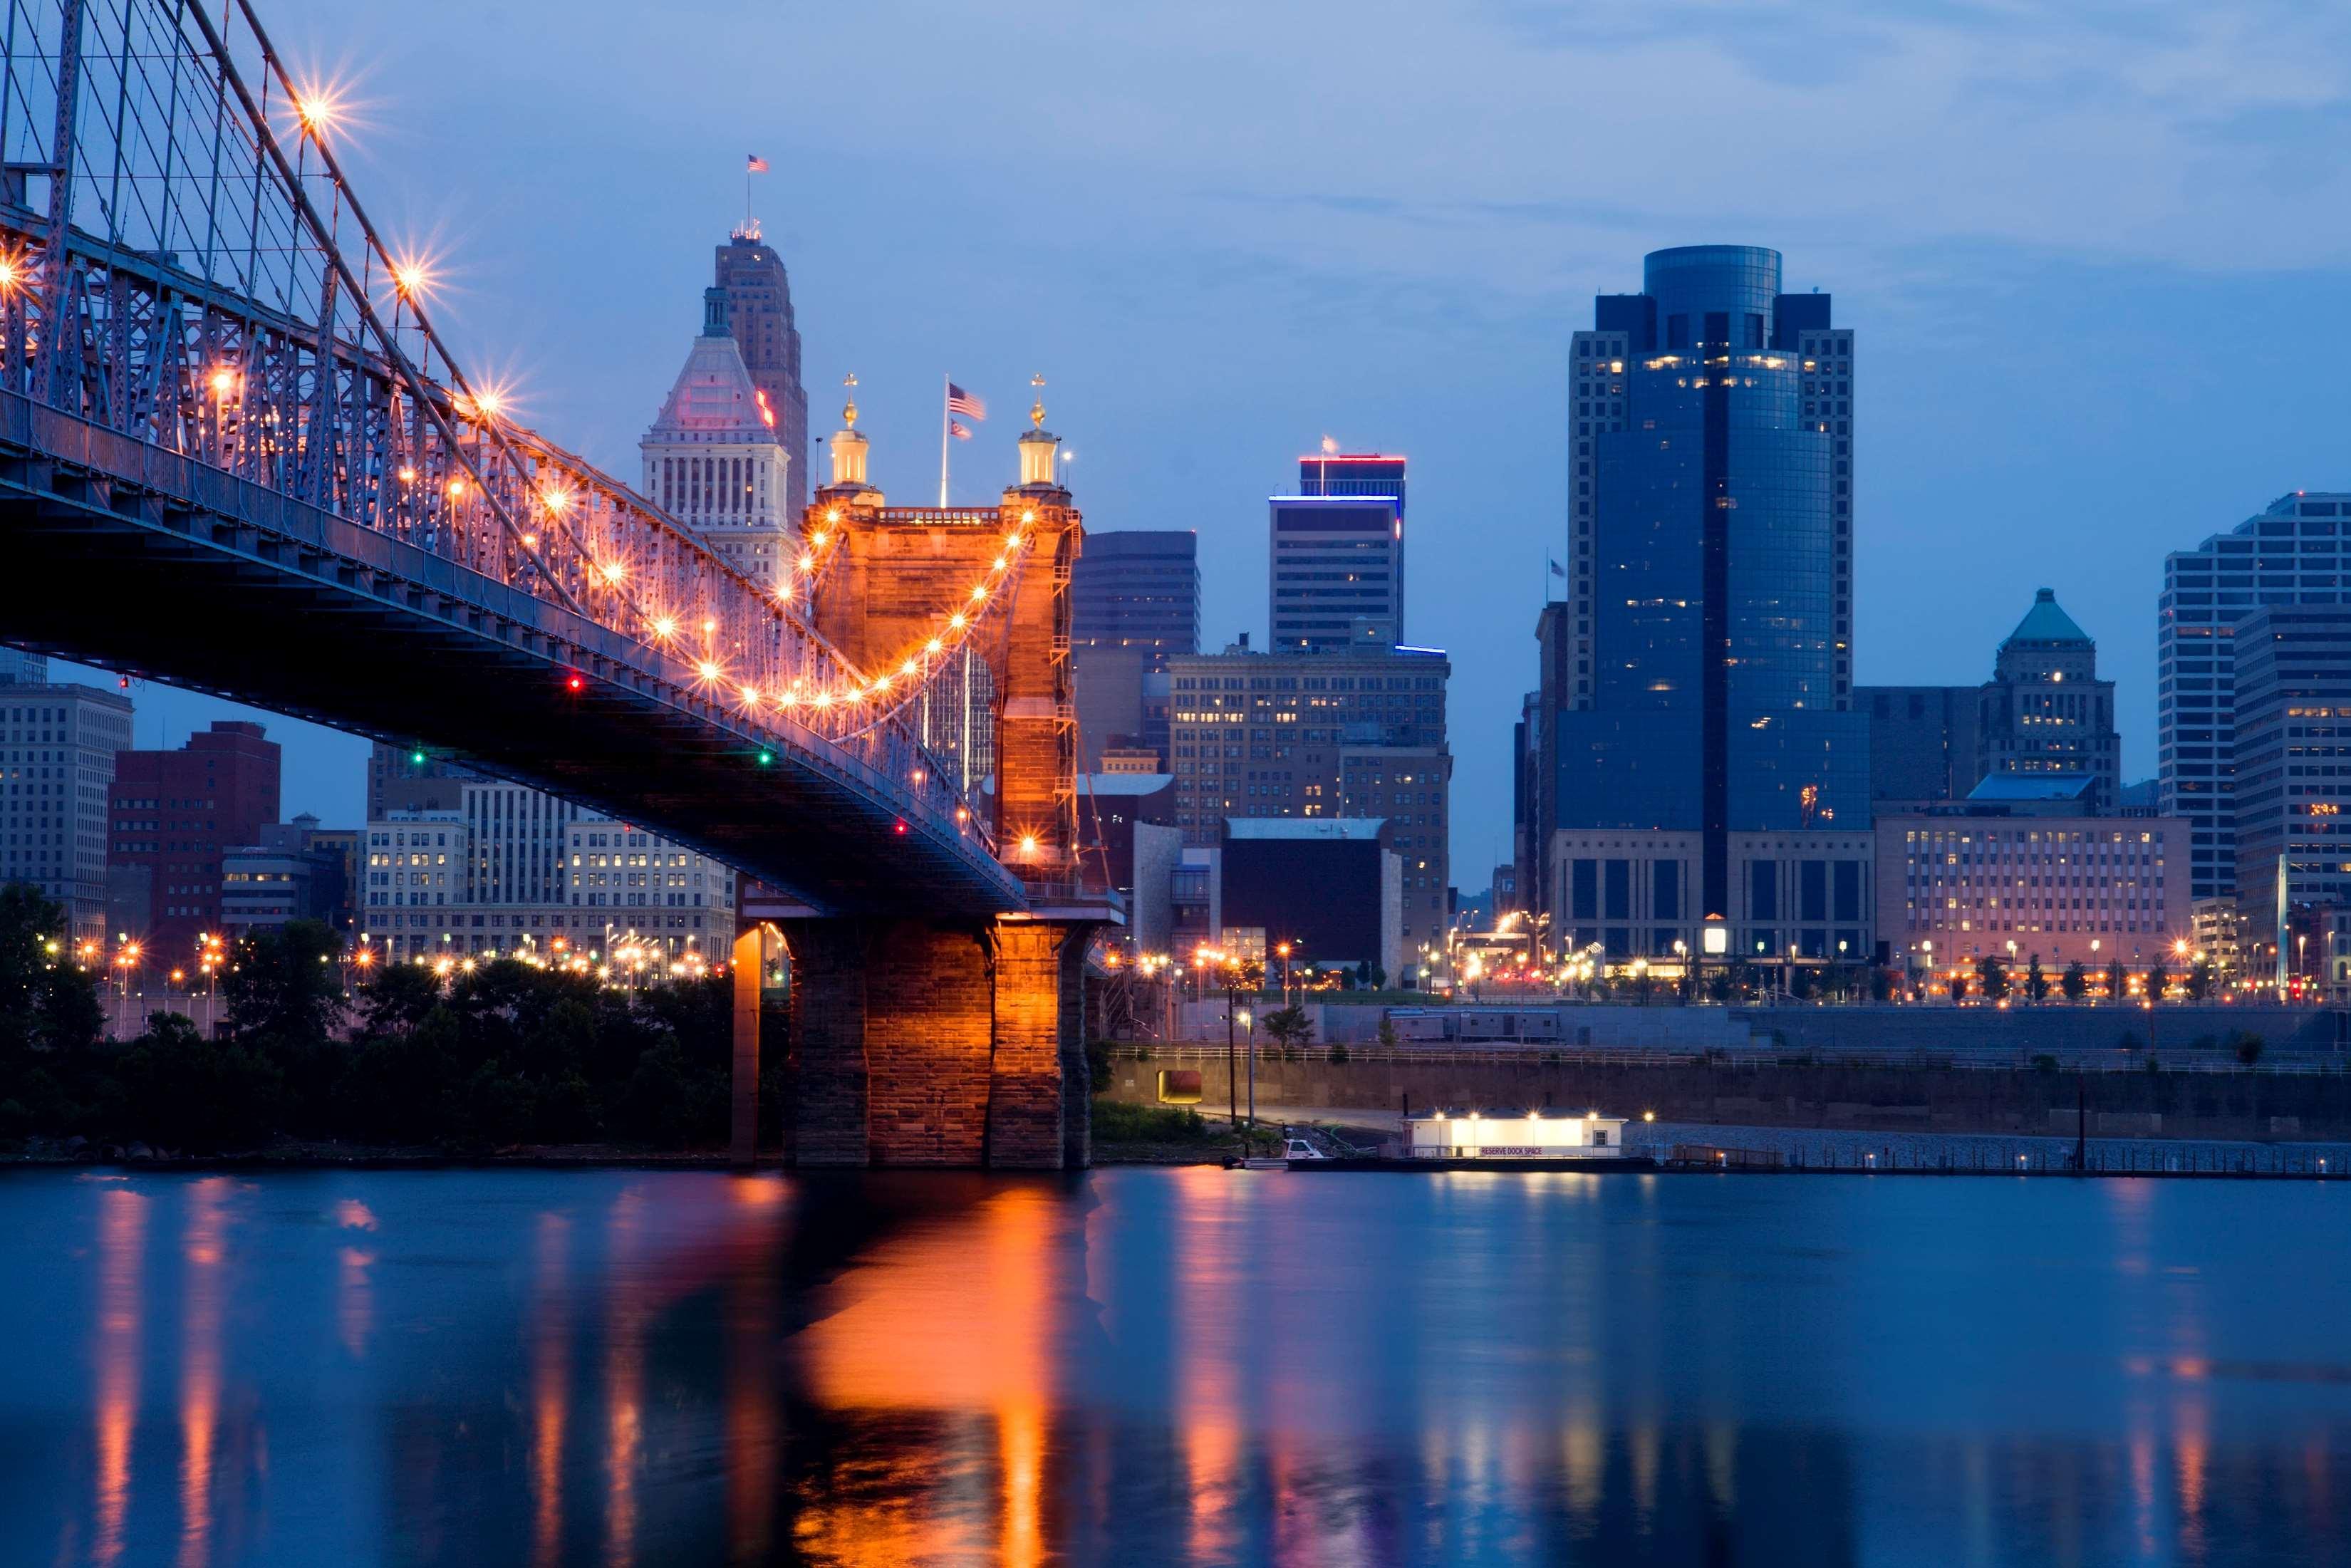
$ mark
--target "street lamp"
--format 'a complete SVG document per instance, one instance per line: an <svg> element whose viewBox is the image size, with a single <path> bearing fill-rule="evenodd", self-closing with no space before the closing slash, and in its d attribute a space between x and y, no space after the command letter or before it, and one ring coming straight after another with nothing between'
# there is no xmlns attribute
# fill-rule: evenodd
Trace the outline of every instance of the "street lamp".
<svg viewBox="0 0 2351 1568"><path fill-rule="evenodd" d="M1235 1033L1237 996L1235 960L1230 954L1216 954L1223 966L1227 1005L1228 1049L1228 1119L1237 1128L1239 1123L1238 1055ZM1204 947L1200 954L1205 958L1209 953Z"/></svg>
<svg viewBox="0 0 2351 1568"><path fill-rule="evenodd" d="M1249 1106L1248 1113L1249 1124L1253 1129L1255 1123L1254 1096L1255 1083L1254 1014L1251 1009L1242 1009L1239 1014L1239 1020L1246 1034L1248 1042Z"/></svg>

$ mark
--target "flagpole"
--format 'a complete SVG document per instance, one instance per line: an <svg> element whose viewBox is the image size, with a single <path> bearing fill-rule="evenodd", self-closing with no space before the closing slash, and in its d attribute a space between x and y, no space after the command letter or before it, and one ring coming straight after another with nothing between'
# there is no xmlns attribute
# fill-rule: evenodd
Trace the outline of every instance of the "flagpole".
<svg viewBox="0 0 2351 1568"><path fill-rule="evenodd" d="M943 510L948 507L949 453L950 445L951 416L946 406L948 394L946 389L951 382L947 375L943 371L941 471L938 506Z"/></svg>

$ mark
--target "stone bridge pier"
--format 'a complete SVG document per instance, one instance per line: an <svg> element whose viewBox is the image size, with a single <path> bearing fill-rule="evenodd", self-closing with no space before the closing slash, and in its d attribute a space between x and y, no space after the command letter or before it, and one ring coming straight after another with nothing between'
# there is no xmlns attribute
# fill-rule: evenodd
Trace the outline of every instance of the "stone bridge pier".
<svg viewBox="0 0 2351 1568"><path fill-rule="evenodd" d="M1092 921L1010 915L982 922L885 918L798 918L778 922L791 964L790 1021L786 1053L785 1159L801 1166L972 1166L1009 1169L1077 1169L1090 1163L1089 1078L1083 1041L1083 963ZM758 1079L757 948L752 947L748 1060L737 1018L736 1158L749 1163ZM737 966L738 999L747 987Z"/></svg>

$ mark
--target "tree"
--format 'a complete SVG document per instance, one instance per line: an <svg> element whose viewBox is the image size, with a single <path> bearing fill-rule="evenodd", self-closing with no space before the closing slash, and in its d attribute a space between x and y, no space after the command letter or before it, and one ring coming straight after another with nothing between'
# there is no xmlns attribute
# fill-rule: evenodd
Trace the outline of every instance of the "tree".
<svg viewBox="0 0 2351 1568"><path fill-rule="evenodd" d="M1870 971L1870 994L1873 1000L1881 1003L1888 1002L1894 998L1897 986L1896 976L1891 968L1882 966L1873 966Z"/></svg>
<svg viewBox="0 0 2351 1568"><path fill-rule="evenodd" d="M1967 980L1963 973L1955 968L1950 975L1949 980L1949 994L1954 1003L1963 1000L1967 993Z"/></svg>
<svg viewBox="0 0 2351 1568"><path fill-rule="evenodd" d="M2145 988L2147 998L2152 1001L2160 1001L2168 988L2169 974L2162 959L2158 956L2150 966L2146 974Z"/></svg>
<svg viewBox="0 0 2351 1568"><path fill-rule="evenodd" d="M103 1029L103 1014L94 977L70 962L70 935L64 909L26 883L0 886L0 1069L13 1077L18 1064L11 1060L21 1051L73 1051L94 1045Z"/></svg>
<svg viewBox="0 0 2351 1568"><path fill-rule="evenodd" d="M1285 1052L1294 1051L1311 1042L1312 1032L1312 1019L1302 1005L1294 1005L1265 1014L1261 1021L1268 1039ZM1388 1036L1393 1037L1393 1029L1383 1015L1382 1025Z"/></svg>
<svg viewBox="0 0 2351 1568"><path fill-rule="evenodd" d="M2256 1064L2264 1051L2265 1043L2263 1037L2245 1030L2232 1031L2228 1042L2239 1061L2249 1067Z"/></svg>
<svg viewBox="0 0 2351 1568"><path fill-rule="evenodd" d="M2190 1000L2204 1000L2210 988L2212 974L2209 960L2199 955L2193 961L2184 982L2186 995Z"/></svg>
<svg viewBox="0 0 2351 1568"><path fill-rule="evenodd" d="M2105 972L2106 998L2111 1001L2120 1001L2125 998L2126 986L2126 970L2119 959L2109 963Z"/></svg>
<svg viewBox="0 0 2351 1568"><path fill-rule="evenodd" d="M2006 998L2010 989L2010 982L2006 967L1995 955L1985 955L1976 962L1979 990L1985 999L1996 1002Z"/></svg>
<svg viewBox="0 0 2351 1568"><path fill-rule="evenodd" d="M236 1035L266 1037L292 1045L323 1044L341 1008L342 993L337 962L341 955L341 942L323 921L298 919L279 927L256 931L238 940L220 988L228 1003L227 1019Z"/></svg>
<svg viewBox="0 0 2351 1568"><path fill-rule="evenodd" d="M278 1128L284 1077L265 1053L237 1042L204 1039L191 1019L178 1013L157 1012L151 1016L149 1031L127 1047L119 1067L128 1124L133 1134L161 1146L205 1152L249 1148L261 1143Z"/></svg>
<svg viewBox="0 0 2351 1568"><path fill-rule="evenodd" d="M1376 1036L1376 1043L1384 1049L1395 1049L1400 1043L1400 1038L1390 1017L1383 1010Z"/></svg>
<svg viewBox="0 0 2351 1568"><path fill-rule="evenodd" d="M2077 958L2064 972L2059 983L2063 994L2069 1002L2079 1002L2087 993L2088 978L2083 963Z"/></svg>
<svg viewBox="0 0 2351 1568"><path fill-rule="evenodd" d="M2037 952L2030 956L2026 985L2026 995L2032 1003L2043 1002L2049 994L2050 985Z"/></svg>

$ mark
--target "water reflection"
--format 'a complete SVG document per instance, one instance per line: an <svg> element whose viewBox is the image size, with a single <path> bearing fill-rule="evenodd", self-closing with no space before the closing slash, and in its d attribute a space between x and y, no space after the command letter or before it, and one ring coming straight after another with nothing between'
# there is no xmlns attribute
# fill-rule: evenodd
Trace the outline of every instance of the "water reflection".
<svg viewBox="0 0 2351 1568"><path fill-rule="evenodd" d="M1137 1170L1073 1180L517 1172L0 1181L0 1326L14 1352L1 1437L1 1563L893 1563L1953 1562L1978 1563L2348 1561L2341 1498L2351 1475L2351 1272L2333 1191L2252 1186L1694 1180L1367 1180Z"/></svg>
<svg viewBox="0 0 2351 1568"><path fill-rule="evenodd" d="M528 1337L530 1346L532 1431L530 1478L533 1503L531 1563L546 1568L560 1561L563 1488L562 1469L569 1403L570 1343L567 1264L569 1222L566 1216L549 1212L536 1216L533 1242L533 1278Z"/></svg>
<svg viewBox="0 0 2351 1568"><path fill-rule="evenodd" d="M645 1195L642 1186L631 1186L613 1199L608 1218L607 1321L603 1363L607 1437L605 1485L607 1535L604 1561L613 1568L623 1568L633 1561L636 1544L639 1445L642 1432L644 1340L649 1324L651 1287L643 1258Z"/></svg>
<svg viewBox="0 0 2351 1568"><path fill-rule="evenodd" d="M126 1186L108 1186L99 1197L99 1293L94 1332L96 1433L95 1495L92 1514L91 1561L105 1566L120 1561L140 1393L142 1253L150 1198Z"/></svg>
<svg viewBox="0 0 2351 1568"><path fill-rule="evenodd" d="M180 1568L201 1568L211 1560L215 1454L221 1396L225 1208L233 1182L218 1176L195 1182L186 1194L183 1250L184 1274L181 1289L180 1413L182 1441L180 1480L181 1527L177 1559Z"/></svg>

